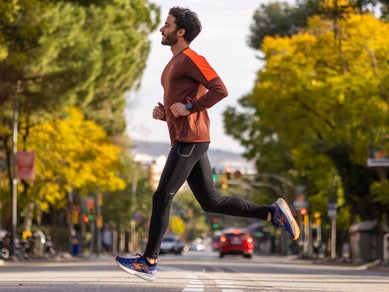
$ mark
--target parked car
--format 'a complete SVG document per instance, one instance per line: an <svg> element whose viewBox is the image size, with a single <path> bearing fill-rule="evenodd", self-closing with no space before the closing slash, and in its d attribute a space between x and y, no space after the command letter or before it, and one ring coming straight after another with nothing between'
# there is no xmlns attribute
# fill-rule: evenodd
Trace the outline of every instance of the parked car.
<svg viewBox="0 0 389 292"><path fill-rule="evenodd" d="M253 239L248 231L243 229L225 229L220 236L219 253L219 257L223 257L228 254L235 254L242 255L247 258L251 258L254 252L254 243Z"/></svg>
<svg viewBox="0 0 389 292"><path fill-rule="evenodd" d="M165 234L162 240L161 246L160 249L160 254L170 253L177 254L182 254L183 249L183 245L181 241L173 234Z"/></svg>

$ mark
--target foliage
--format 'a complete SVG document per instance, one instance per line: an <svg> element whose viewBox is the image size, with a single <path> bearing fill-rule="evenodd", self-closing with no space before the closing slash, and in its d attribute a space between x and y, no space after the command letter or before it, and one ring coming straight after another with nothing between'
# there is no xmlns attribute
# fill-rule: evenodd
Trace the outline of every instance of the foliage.
<svg viewBox="0 0 389 292"><path fill-rule="evenodd" d="M29 141L29 151L36 151L36 179L31 183L30 200L34 197L42 210L47 211L49 207L56 209L65 208L67 201L67 193L73 190L85 195L96 190L110 191L124 188L125 184L117 175L121 165L119 158L120 148L114 146L103 130L92 121L85 120L82 114L77 109L69 109L67 119L50 122L34 127L31 131Z"/></svg>
<svg viewBox="0 0 389 292"><path fill-rule="evenodd" d="M39 40L41 53L39 59L32 68L33 74L41 77L46 90L50 87L50 94L56 93L57 98L63 97L67 98L63 102L80 107L88 118L97 121L110 134L117 134L124 130L123 110L125 105L124 92L139 86L150 48L150 43L147 37L156 27L159 17L158 10L153 6L147 7L142 0L132 1L115 0L109 5L84 7L60 2L47 12L44 17L46 28ZM155 12L156 19L151 18Z"/></svg>
<svg viewBox="0 0 389 292"><path fill-rule="evenodd" d="M387 0L297 0L294 5L289 2L281 1L270 2L265 4L261 4L259 8L253 13L253 21L250 27L250 33L247 42L250 47L259 50L265 37L270 36L274 37L279 36L291 36L304 30L308 25L308 19L315 15L321 15L331 19L337 18L352 11L359 13L370 13L377 12L379 7L382 20L386 20L389 15L389 1Z"/></svg>
<svg viewBox="0 0 389 292"><path fill-rule="evenodd" d="M42 1L15 1L7 6L5 22L1 22L3 33L0 38L4 40L2 47L6 52L6 58L0 61L0 73L2 88L2 103L14 97L17 80L22 82L22 93L18 97L23 112L33 112L39 109L48 110L66 105L75 105L84 106L85 112L92 109L98 112L104 109L106 117L108 108L113 111L111 116L117 112L122 113L123 108L124 92L139 85L149 51L150 43L147 38L149 33L156 28L159 18L159 10L152 3L147 6L140 0L132 1L114 0L109 5L99 6L93 5L81 6L58 1L53 4L46 4ZM102 125L110 131L109 125Z"/></svg>
<svg viewBox="0 0 389 292"><path fill-rule="evenodd" d="M127 149L121 153L120 159L123 166L117 174L125 183L126 187L121 190L106 192L104 194L104 205L102 210L104 221L111 224L119 231L131 232L131 223L134 219L136 213L142 215L136 222L136 231L141 233L146 234L150 215L152 194L151 184L149 179L150 173L148 165L144 165L135 161L128 150L131 148L131 143L126 136L119 136L114 138L114 143L122 149Z"/></svg>
<svg viewBox="0 0 389 292"><path fill-rule="evenodd" d="M371 192L373 196L374 200L385 206L385 207L389 209L389 180L385 179L387 180L385 180L378 182L374 182L371 186Z"/></svg>
<svg viewBox="0 0 389 292"><path fill-rule="evenodd" d="M254 12L253 18L253 22L250 26L250 34L248 40L248 45L255 49L259 49L263 41L266 36L290 36L299 32L303 28L307 26L307 18L318 12L319 4L322 0L310 0L299 2L299 5L293 6L287 2L272 2L265 4L261 4L259 9Z"/></svg>
<svg viewBox="0 0 389 292"><path fill-rule="evenodd" d="M170 227L171 231L179 237L181 237L184 233L186 229L185 226L185 224L182 218L178 216L172 216L170 221Z"/></svg>
<svg viewBox="0 0 389 292"><path fill-rule="evenodd" d="M389 44L385 36L389 26L370 15L350 15L333 22L317 16L310 19L308 29L290 37L266 37L261 48L265 56L266 64L265 68L259 71L256 85L251 95L242 98L240 102L252 115L245 113L240 114L231 108L225 113L226 129L250 149L246 155L260 157L257 161L257 166L261 165L263 157L277 161L279 157L286 157L283 171L296 169L300 179L305 176L315 192L325 189L324 184L331 185L331 176L340 176L346 202L350 206L352 214L360 214L363 219L378 218L388 210L374 203L370 195L369 186L378 179L377 174L366 166L369 144L379 145L388 131L388 98L389 70L387 60ZM273 150L283 151L273 155L268 145L282 144ZM326 174L321 170L321 166L331 171ZM232 121L238 121L238 125L234 126Z"/></svg>
<svg viewBox="0 0 389 292"><path fill-rule="evenodd" d="M160 19L160 10L156 5L143 0L126 1L122 0L65 0L61 1L41 0L18 0L16 1L1 1L0 6L0 105L0 150L4 150L7 155L8 165L11 158L11 144L14 107L18 109L23 134L22 149L31 149L36 146L29 145L29 130L36 126L34 130L41 129L43 124L48 126L53 119L60 120L66 117L63 108L76 105L88 120L94 120L110 135L121 133L125 127L123 114L125 103L124 92L139 86L150 48L149 34L156 29ZM73 184L88 188L104 173L104 169L97 169L95 174L88 178L77 177L74 173L79 170L90 171L89 166L80 163L71 171L69 165L64 166L71 172L65 177L65 171L59 170L46 174L61 177L61 181L51 184L39 186L34 185L35 190L42 188L40 196L52 194L51 203L62 200L60 193L68 189L69 178L74 178ZM102 188L113 189L110 181L102 180ZM46 161L49 168L56 162L62 162L61 157L56 157L52 162ZM83 153L83 159L89 159L88 153ZM47 206L49 202L41 199L41 203ZM68 148L71 155L78 151ZM105 163L114 162L110 156ZM96 147L92 150L105 151ZM95 161L105 166L103 161ZM24 188L29 185L24 182Z"/></svg>
<svg viewBox="0 0 389 292"><path fill-rule="evenodd" d="M198 237L204 236L209 230L210 226L207 226L206 221L206 215L195 198L193 194L189 191L184 191L184 190L177 193L174 199L174 203L180 205L182 209L186 211L186 214L180 217L183 219L185 226L185 236L188 241L190 241ZM171 224L171 228L174 228Z"/></svg>

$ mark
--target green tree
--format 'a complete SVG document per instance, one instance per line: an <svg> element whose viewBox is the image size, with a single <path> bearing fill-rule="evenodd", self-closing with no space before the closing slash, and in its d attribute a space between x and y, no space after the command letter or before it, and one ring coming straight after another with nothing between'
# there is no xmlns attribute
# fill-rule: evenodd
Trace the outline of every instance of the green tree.
<svg viewBox="0 0 389 292"><path fill-rule="evenodd" d="M149 170L147 166L140 163L135 162L128 151L124 151L121 156L121 160L123 164L123 168L119 173L120 177L125 183L126 187L122 190L118 190L113 192L104 192L104 204L102 211L105 223L111 224L119 234L124 234L125 242L125 251L128 252L128 240L132 231L135 231L137 234L138 241L135 246L136 250L141 250L143 245L143 239L147 236L149 219L151 214L151 204L153 191L152 191L149 178ZM121 142L115 142L123 147L127 143L120 138ZM118 237L118 249L120 245L120 241L122 237ZM132 228L131 224L135 225L135 230ZM135 218L136 215L141 217Z"/></svg>
<svg viewBox="0 0 389 292"><path fill-rule="evenodd" d="M118 235L117 242L118 251L122 244L121 240L124 238L125 251L129 253L129 239L135 244L133 252L142 249L144 243L143 240L147 236L149 220L151 214L152 190L150 180L150 172L149 165L139 162L135 160L131 151L133 144L127 136L121 135L113 137L113 143L123 149L120 155L120 160L123 167L116 173L125 183L125 188L121 190L104 192L104 202L102 212L105 224L109 224L116 230ZM131 234L136 236L131 239ZM138 241L133 240L134 238Z"/></svg>
<svg viewBox="0 0 389 292"><path fill-rule="evenodd" d="M81 109L86 117L95 121L110 135L121 133L125 126L123 115L125 103L124 91L135 89L139 86L150 48L148 36L156 27L159 22L160 12L158 7L142 0L126 1L122 0L106 1L102 0L96 1L54 1L21 0L0 2L0 109L0 150L4 150L7 155L8 167L10 166L12 127L13 112L16 106L23 125L23 148L27 148L29 129L44 122L60 119L65 106L76 106Z"/></svg>
<svg viewBox="0 0 389 292"><path fill-rule="evenodd" d="M323 15L331 18L338 17L345 13L344 9L348 10L352 8L361 13L365 13L376 12L380 7L380 15L383 20L387 19L389 12L389 0L352 0L348 1L338 0L298 0L293 3L282 1L269 2L265 4L261 4L259 8L253 13L253 21L250 27L250 32L247 42L250 47L255 49L259 49L263 41L266 36L291 36L298 33L303 30L308 26L308 18L314 15ZM331 9L323 7L322 3L332 3Z"/></svg>
<svg viewBox="0 0 389 292"><path fill-rule="evenodd" d="M183 210L187 210L185 216L181 216L184 221L185 225L185 233L184 237L189 241L191 241L198 237L202 237L206 235L209 231L210 226L207 225L205 212L202 209L192 193L192 192L184 190L177 193L174 199L174 205L172 206L179 204ZM172 226L172 230L176 230L174 226Z"/></svg>
<svg viewBox="0 0 389 292"><path fill-rule="evenodd" d="M102 6L93 5L82 6L61 1L52 2L25 0L3 4L0 39L0 89L2 110L0 114L0 139L8 154L10 153L10 142L12 119L12 101L17 105L20 117L25 119L30 125L39 124L50 115L54 115L66 106L78 106L87 117L99 123L110 135L120 133L124 130L125 124L123 114L125 103L124 92L139 85L150 48L148 37L159 21L159 10L154 4L146 4L141 0L130 1L116 0Z"/></svg>
<svg viewBox="0 0 389 292"><path fill-rule="evenodd" d="M307 26L307 18L319 12L319 5L323 0L307 0L305 1L296 1L297 5L293 5L287 2L281 2L279 1L261 4L259 9L256 10L253 15L253 22L250 26L250 32L248 40L248 45L255 49L259 49L263 41L266 36L290 36L299 32L299 31Z"/></svg>
<svg viewBox="0 0 389 292"><path fill-rule="evenodd" d="M131 1L115 0L109 5L84 7L61 2L47 12L44 18L48 28L40 38L41 54L35 69L43 79L42 83L53 89L48 91L53 97L53 91L62 94L55 99L64 96L66 103L74 104L82 109L87 118L97 121L110 135L121 133L125 127L123 113L125 103L124 92L139 86L150 48L149 34L155 29L159 19L159 11L154 5L146 6L143 0Z"/></svg>

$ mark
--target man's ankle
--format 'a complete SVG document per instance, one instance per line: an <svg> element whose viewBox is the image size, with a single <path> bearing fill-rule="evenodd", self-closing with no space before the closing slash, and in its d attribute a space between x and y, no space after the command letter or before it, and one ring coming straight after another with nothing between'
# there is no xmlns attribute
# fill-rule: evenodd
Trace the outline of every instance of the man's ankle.
<svg viewBox="0 0 389 292"><path fill-rule="evenodd" d="M267 217L267 221L270 222L272 221L273 214L269 211Z"/></svg>
<svg viewBox="0 0 389 292"><path fill-rule="evenodd" d="M146 261L149 266L153 266L157 265L157 259L154 259L146 257Z"/></svg>

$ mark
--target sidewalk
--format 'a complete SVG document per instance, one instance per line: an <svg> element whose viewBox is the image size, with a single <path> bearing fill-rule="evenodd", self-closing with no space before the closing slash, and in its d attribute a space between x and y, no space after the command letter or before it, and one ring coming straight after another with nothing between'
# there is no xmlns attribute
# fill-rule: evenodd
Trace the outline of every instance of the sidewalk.
<svg viewBox="0 0 389 292"><path fill-rule="evenodd" d="M381 260L377 260L370 262L356 262L349 260L341 259L319 258L315 258L313 259L309 259L311 260L313 264L330 265L334 265L354 267L360 267L361 269L388 272L389 274L389 262L382 262Z"/></svg>
<svg viewBox="0 0 389 292"><path fill-rule="evenodd" d="M96 258L99 257L95 254L90 255L88 254L73 256L68 252L62 252L55 255L56 256L46 257L30 257L23 259L16 258L7 260L0 259L0 266L31 263L48 262L68 262L85 260L90 259Z"/></svg>

